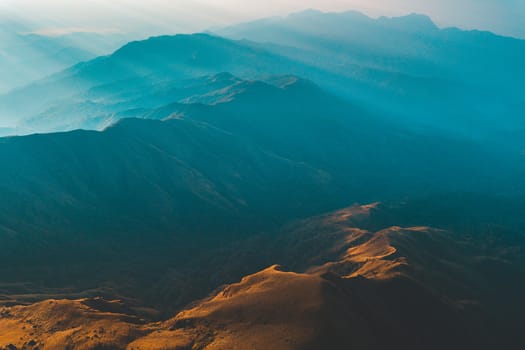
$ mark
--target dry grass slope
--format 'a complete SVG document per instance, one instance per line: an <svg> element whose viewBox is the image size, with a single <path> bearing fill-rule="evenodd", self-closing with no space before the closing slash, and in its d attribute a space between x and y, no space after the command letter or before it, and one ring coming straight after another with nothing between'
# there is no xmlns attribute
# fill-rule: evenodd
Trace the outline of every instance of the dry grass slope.
<svg viewBox="0 0 525 350"><path fill-rule="evenodd" d="M322 262L301 272L289 272L277 265L243 278L240 282L228 285L207 299L196 302L166 321L151 324L129 314L120 302L109 302L101 299L51 300L30 305L5 306L0 309L0 349L76 349L89 350L112 349L147 350L220 350L269 349L279 350L350 349L369 350L387 347L409 349L461 349L477 347L482 342L469 336L472 331L465 313L476 307L477 300L453 300L453 293L445 297L447 289L459 290L455 277L475 276L478 272L467 263L479 258L477 250L465 250L468 244L452 240L450 232L423 226L407 227L392 226L377 230L371 229L368 221L379 204L366 206L357 206L319 217L306 220L286 229L292 240L305 243L298 248L323 242L316 251L315 261Z"/></svg>

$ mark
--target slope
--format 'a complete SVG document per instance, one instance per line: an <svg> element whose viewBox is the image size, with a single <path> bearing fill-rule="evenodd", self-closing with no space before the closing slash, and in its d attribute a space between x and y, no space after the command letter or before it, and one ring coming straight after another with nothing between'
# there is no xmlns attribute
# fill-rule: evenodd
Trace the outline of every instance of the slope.
<svg viewBox="0 0 525 350"><path fill-rule="evenodd" d="M86 349L105 347L136 349L243 349L248 346L255 349L313 349L324 348L381 349L385 347L413 349L469 348L490 349L498 346L519 347L523 342L520 329L525 305L520 299L525 287L519 277L525 270L523 251L523 220L504 227L499 225L514 214L488 208L497 201L523 209L523 200L516 201L503 198L462 197L428 198L397 203L356 206L289 224L275 232L275 241L265 237L243 244L246 249L256 248L260 255L268 254L263 260L281 263L246 276L239 282L222 287L208 298L190 304L174 317L162 322L149 323L134 316L135 311L121 302L109 302L102 299L82 299L75 301L48 301L28 306L6 306L1 309L0 324L11 331L0 335L0 345L35 346L57 349L71 343ZM458 208L463 208L461 215L471 218L491 217L491 219L470 221L469 226L478 232L475 236L453 220ZM407 218L421 225L412 227L388 226L393 222L405 225ZM422 226L437 220L448 229ZM450 211L439 211L439 219L433 214L447 204ZM213 266L227 269L233 266L222 259L225 264Z"/></svg>
<svg viewBox="0 0 525 350"><path fill-rule="evenodd" d="M404 118L410 123L436 126L465 134L470 137L495 137L495 130L501 132L519 126L520 110L513 106L523 100L517 84L525 75L521 62L525 54L525 41L498 36L487 32L465 31L454 28L439 29L428 17L415 14L403 17L373 19L356 12L330 13L308 11L287 16L265 19L224 28L214 33L228 38L249 40L259 43L268 50L332 74L321 78L305 75L335 92L396 119ZM504 142L506 138L499 135L498 142ZM505 122L498 120L503 114Z"/></svg>
<svg viewBox="0 0 525 350"><path fill-rule="evenodd" d="M128 43L109 56L104 56L74 66L52 76L1 96L0 101L0 112L4 119L17 122L35 116L55 104L66 102L77 95L97 86L112 84L132 84L137 80L143 86L215 74L227 71L243 77L265 74L289 73L293 62L261 49L256 49L238 42L202 34L154 37L147 40Z"/></svg>

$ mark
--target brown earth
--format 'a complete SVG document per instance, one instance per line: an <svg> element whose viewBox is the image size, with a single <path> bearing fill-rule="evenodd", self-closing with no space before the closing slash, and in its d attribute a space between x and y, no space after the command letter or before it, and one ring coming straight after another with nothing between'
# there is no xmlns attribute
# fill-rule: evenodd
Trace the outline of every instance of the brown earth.
<svg viewBox="0 0 525 350"><path fill-rule="evenodd" d="M287 243L291 259L297 254L312 265L292 272L276 265L245 277L239 282L225 286L205 300L196 301L170 319L162 322L147 322L121 302L101 299L49 300L27 305L11 305L7 302L0 310L0 349L176 349L180 350L259 349L458 349L491 348L503 338L513 346L521 341L496 328L498 302L494 300L489 288L482 288L488 276L497 275L515 258L515 250L480 245L449 231L424 226L406 227L392 226L373 231L370 223L381 204L354 207L296 223L283 229L281 244ZM510 316L508 322L520 321ZM519 309L522 305L512 304ZM316 253L305 257L311 251Z"/></svg>

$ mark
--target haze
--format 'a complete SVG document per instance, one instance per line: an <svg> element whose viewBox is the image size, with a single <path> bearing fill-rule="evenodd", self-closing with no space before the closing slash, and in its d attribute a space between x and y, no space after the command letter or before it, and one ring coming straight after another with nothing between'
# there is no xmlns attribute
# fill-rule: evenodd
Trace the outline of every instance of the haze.
<svg viewBox="0 0 525 350"><path fill-rule="evenodd" d="M88 1L70 0L1 0L0 5L0 17L23 21L31 31L49 35L57 35L72 32L102 32L139 33L145 35L151 35L165 33L202 31L209 28L272 15L281 15L310 8L314 8L325 11L359 10L373 16L387 15L388 16L401 15L414 12L428 14L440 26L455 26L466 29L477 29L486 30L505 35L525 38L525 27L522 22L525 15L525 2L518 0L378 0L374 1L354 0L290 0L286 1L268 0L263 2L255 0L226 0L222 1L208 0L193 1L189 0L153 0L149 1L127 0L92 0Z"/></svg>

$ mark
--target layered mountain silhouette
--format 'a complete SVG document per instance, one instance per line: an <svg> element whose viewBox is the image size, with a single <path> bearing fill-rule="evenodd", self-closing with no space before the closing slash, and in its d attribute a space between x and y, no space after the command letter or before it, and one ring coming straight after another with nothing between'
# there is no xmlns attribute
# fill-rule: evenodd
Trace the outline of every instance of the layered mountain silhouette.
<svg viewBox="0 0 525 350"><path fill-rule="evenodd" d="M2 16L2 23L0 27L0 74L2 78L0 85L0 93L5 93L56 73L82 61L90 60L101 54L107 54L126 42L123 36L115 34L74 33L55 36L48 36L32 33L26 24L10 20Z"/></svg>
<svg viewBox="0 0 525 350"><path fill-rule="evenodd" d="M81 131L3 138L0 142L0 163L9 165L0 175L0 238L4 251L1 258L7 268L2 271L8 294L33 294L31 290L44 290L60 298L67 289L72 296L112 296L140 300L139 304L166 311L174 310L209 292L211 284L228 283L265 265L275 263L249 250L243 253L253 265L240 261L211 276L193 277L193 265L216 266L205 259L208 251L267 232L271 233L289 221L336 209L352 203L438 193L501 191L509 195L520 195L523 169L517 162L519 158L501 158L489 147L436 134L411 131L369 114L326 92L310 82L291 76L272 79L268 82L245 81L223 74L208 80L234 83L210 95L194 95L195 103L177 103L144 112L143 118L125 118L103 131ZM80 283L75 283L75 275L85 276ZM19 285L19 281L33 281L28 285Z"/></svg>
<svg viewBox="0 0 525 350"><path fill-rule="evenodd" d="M251 22L217 30L216 34L230 38L255 41L271 51L302 63L320 68L335 75L331 78L319 80L338 93L398 119L407 117L412 124L416 122L462 131L467 135L476 135L481 132L493 136L494 128L502 129L518 127L520 116L512 106L518 100L522 100L517 83L525 76L521 62L525 48L525 41L498 36L488 32L464 31L454 28L439 29L427 16L414 14L403 17L372 19L358 12L326 13L315 11L307 11L282 17L277 17ZM499 125L498 115L505 115L507 126Z"/></svg>
<svg viewBox="0 0 525 350"><path fill-rule="evenodd" d="M236 39L247 39L256 42L274 44L272 51L280 51L288 57L297 52L297 60L316 63L341 74L346 70L348 74L368 70L377 74L399 73L413 79L449 79L459 83L481 85L492 88L496 85L509 83L513 74L521 76L525 72L518 66L524 43L520 40L498 36L487 32L471 31L462 31L456 28L439 29L427 16L414 14L403 17L372 19L358 12L330 13L315 12L309 11L290 15L284 18L276 17L238 25L218 30L217 34ZM300 51L293 51L292 48L308 51L310 55ZM504 64L514 67L515 71L505 68ZM332 64L335 59L341 64ZM331 61L326 56L333 56Z"/></svg>
<svg viewBox="0 0 525 350"><path fill-rule="evenodd" d="M218 34L235 39L250 39L238 41L202 34L156 37L126 45L111 55L77 65L51 77L0 97L0 111L2 118L18 125L21 133L63 131L77 128L100 129L109 115L130 108L150 108L177 101L158 95L170 89L187 90L181 79L194 79L228 72L242 79L263 80L269 75L296 75L313 81L324 89L369 110L413 126L439 128L471 138L482 138L499 143L520 142L518 136L509 138L510 132L520 125L516 107L523 103L517 82L525 75L520 63L524 47L523 40L500 37L489 33L437 28L427 17L416 15L392 19L382 18L376 20L357 13L330 14L307 12L280 19L269 19L219 30ZM317 23L318 31L312 32L311 23ZM498 115L505 115L505 122L499 122Z"/></svg>
<svg viewBox="0 0 525 350"><path fill-rule="evenodd" d="M486 349L523 347L525 274L523 125L520 116L523 97L519 92L524 42L487 33L438 28L427 16L373 19L355 12L338 14L309 11L282 18L267 19L217 30L214 34L163 36L129 43L111 54L86 61L0 96L0 133L29 135L0 137L0 349L322 349Z"/></svg>
<svg viewBox="0 0 525 350"><path fill-rule="evenodd" d="M484 145L460 140L437 133L412 131L369 114L322 90L310 82L293 77L274 79L273 84L255 81L241 81L227 74L211 80L213 85L225 79L230 85L209 95L195 95L194 101L204 100L208 103L176 103L148 111L142 110L143 118L125 118L102 132L84 131L6 138L0 141L0 162L11 165L0 176L3 201L1 212L3 231L30 234L69 231L115 235L157 229L163 232L195 229L194 224L208 222L210 230L231 220L267 223L311 214L345 205L349 201L365 201L410 194L486 190L494 187L514 193L521 182L523 167L518 164L520 155L499 159L499 153Z"/></svg>
<svg viewBox="0 0 525 350"><path fill-rule="evenodd" d="M96 88L99 93L109 86L116 88L112 93L122 89L126 92L140 89L142 95L148 94L150 86L158 84L216 74L227 71L242 76L253 76L262 73L267 74L290 73L295 63L260 49L256 49L238 42L202 34L156 37L143 41L129 43L111 55L80 64L44 80L12 92L1 99L2 113L7 116L18 121L35 116L53 106L84 99L82 95L87 93L90 98L90 89ZM31 98L31 103L23 103L26 98ZM103 99L107 97L102 94L98 99Z"/></svg>

